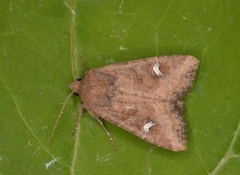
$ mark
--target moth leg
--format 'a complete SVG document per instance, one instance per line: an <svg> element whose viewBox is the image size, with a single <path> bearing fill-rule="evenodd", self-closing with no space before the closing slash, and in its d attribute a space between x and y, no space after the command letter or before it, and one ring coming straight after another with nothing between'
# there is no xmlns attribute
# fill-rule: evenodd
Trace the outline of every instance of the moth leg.
<svg viewBox="0 0 240 175"><path fill-rule="evenodd" d="M76 122L76 124L74 128L72 133L72 137L74 137L76 132L79 125L83 110L83 108L81 104L79 107L78 116Z"/></svg>
<svg viewBox="0 0 240 175"><path fill-rule="evenodd" d="M99 117L96 113L92 112L90 112L88 111L91 116L98 121L98 122L102 127L109 139L112 145L114 150L116 150L116 146L111 135L105 126L103 122L101 117Z"/></svg>

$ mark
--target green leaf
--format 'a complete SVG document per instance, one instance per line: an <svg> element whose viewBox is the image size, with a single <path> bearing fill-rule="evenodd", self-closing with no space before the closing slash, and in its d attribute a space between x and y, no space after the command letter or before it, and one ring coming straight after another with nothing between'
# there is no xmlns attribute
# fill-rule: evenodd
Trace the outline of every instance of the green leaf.
<svg viewBox="0 0 240 175"><path fill-rule="evenodd" d="M0 174L172 174L209 174L213 175L238 174L240 159L240 140L239 136L240 128L240 110L239 106L240 86L240 75L239 71L240 63L240 37L239 28L240 2L215 0L179 1L156 0L148 1L115 1L111 0L99 1L70 0L62 1L15 1L5 0L0 3L0 104ZM61 108L70 91L67 86L73 79L73 73L82 78L84 70L80 57L80 53L84 56L88 69L96 68L118 62L150 57L159 55L188 54L196 57L201 61L194 87L185 98L187 105L184 115L187 124L188 150L181 152L173 152L155 146L142 140L118 127L106 122L105 123L117 146L115 152L100 125L85 111L75 138L71 138L71 134L74 127L78 111L79 101L74 97L67 103L50 143L46 144ZM74 65L70 64L74 59Z"/></svg>

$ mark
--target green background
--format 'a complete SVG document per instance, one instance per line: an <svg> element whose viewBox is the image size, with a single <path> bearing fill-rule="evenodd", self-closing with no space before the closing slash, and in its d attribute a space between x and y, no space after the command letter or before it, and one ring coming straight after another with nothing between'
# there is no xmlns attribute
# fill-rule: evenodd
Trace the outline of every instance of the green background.
<svg viewBox="0 0 240 175"><path fill-rule="evenodd" d="M193 174L197 175L208 174L214 175L239 174L240 170L240 140L239 136L240 128L240 108L239 104L240 90L240 1L212 0L181 1L173 0L81 0L52 1L46 0L2 0L0 4L0 175L45 174L117 174L180 175ZM79 55L80 53L84 56L89 69L96 68L118 62L150 57L158 55L188 54L196 57L201 61L194 86L185 98L187 105L184 115L187 124L188 150L181 152L174 152L156 147L109 123L105 122L117 146L115 152L100 125L85 112L75 139L71 138L71 132L75 125L79 102L76 97L72 97L65 109L51 141L47 147L46 143L57 116L70 91L66 86L73 80L72 71L79 77L83 77L83 69ZM72 70L71 59L76 63Z"/></svg>

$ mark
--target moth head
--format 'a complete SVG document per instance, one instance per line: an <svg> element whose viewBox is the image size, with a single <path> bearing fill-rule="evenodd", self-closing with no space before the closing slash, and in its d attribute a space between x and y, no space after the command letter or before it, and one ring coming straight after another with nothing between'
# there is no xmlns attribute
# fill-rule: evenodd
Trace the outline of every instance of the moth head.
<svg viewBox="0 0 240 175"><path fill-rule="evenodd" d="M81 79L78 79L68 85L69 89L71 89L74 94L78 96L79 96L80 91L81 87Z"/></svg>

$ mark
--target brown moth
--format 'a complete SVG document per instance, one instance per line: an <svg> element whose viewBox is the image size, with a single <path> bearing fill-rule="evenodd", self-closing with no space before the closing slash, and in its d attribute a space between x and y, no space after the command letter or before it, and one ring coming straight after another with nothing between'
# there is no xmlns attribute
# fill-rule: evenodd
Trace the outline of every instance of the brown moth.
<svg viewBox="0 0 240 175"><path fill-rule="evenodd" d="M194 56L162 56L119 63L88 71L82 80L76 80L68 86L73 92L78 94L82 101L82 108L87 110L91 116L97 120L101 124L111 140L112 140L110 135L102 123L102 119L106 120L132 133L146 141L167 149L174 151L181 151L186 149L187 145L185 123L182 114L185 104L181 99L193 84L194 79L199 63L199 62Z"/></svg>

